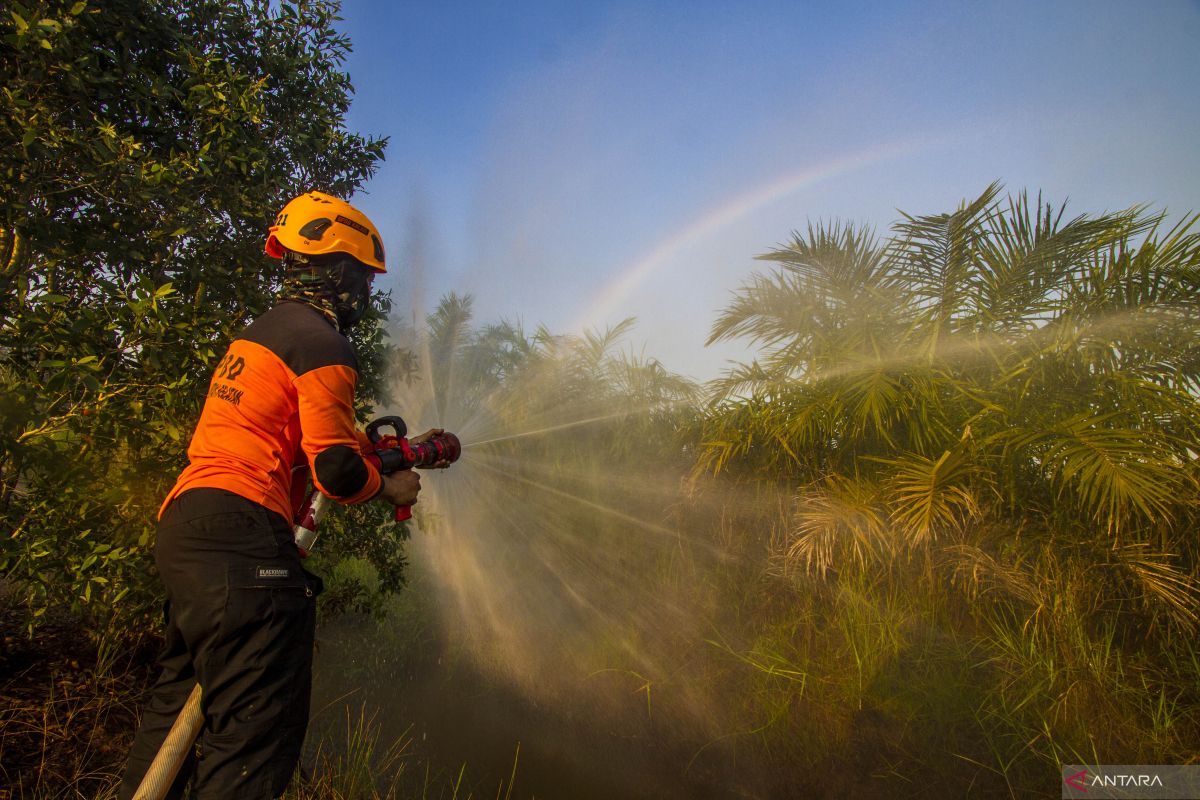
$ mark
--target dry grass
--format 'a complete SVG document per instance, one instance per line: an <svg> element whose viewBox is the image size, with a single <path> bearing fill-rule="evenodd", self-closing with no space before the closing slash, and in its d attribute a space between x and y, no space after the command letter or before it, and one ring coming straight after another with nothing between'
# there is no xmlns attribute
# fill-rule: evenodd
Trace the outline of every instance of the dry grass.
<svg viewBox="0 0 1200 800"><path fill-rule="evenodd" d="M9 602L0 606L0 800L111 800L115 795L136 727L143 697L151 682L154 642L146 640L116 642L91 635L66 614L51 614L31 641L18 621L21 615ZM343 718L325 726L315 721L309 733L316 746L285 796L289 800L401 800L405 798L460 800L492 796L464 785L465 767L456 775L431 775L427 762L413 754L411 737L406 735L391 743L382 741L381 726L366 706L353 710L347 705ZM514 760L513 775L496 790L497 799L511 793L516 767Z"/></svg>
<svg viewBox="0 0 1200 800"><path fill-rule="evenodd" d="M145 642L125 642L121 648L101 646L98 661L96 643L72 620L60 615L40 627L33 641L15 623L15 611L6 606L0 614L0 800L66 800L70 798L108 798L114 793L136 725L140 700L148 681L150 651ZM111 657L116 651L126 654L121 660Z"/></svg>

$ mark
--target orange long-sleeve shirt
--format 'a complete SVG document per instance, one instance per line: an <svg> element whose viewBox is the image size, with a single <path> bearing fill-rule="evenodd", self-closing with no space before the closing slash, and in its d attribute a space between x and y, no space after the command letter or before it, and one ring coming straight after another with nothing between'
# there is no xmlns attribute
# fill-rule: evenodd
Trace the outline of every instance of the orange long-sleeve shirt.
<svg viewBox="0 0 1200 800"><path fill-rule="evenodd" d="M355 431L353 406L358 364L351 344L318 311L301 303L283 302L257 319L236 338L215 370L200 419L188 449L189 463L162 505L160 514L175 497L188 489L204 487L226 489L292 519L291 486L293 466L307 461L318 489L333 499L346 504L362 502L377 495L381 485L380 473L360 455L364 436Z"/></svg>

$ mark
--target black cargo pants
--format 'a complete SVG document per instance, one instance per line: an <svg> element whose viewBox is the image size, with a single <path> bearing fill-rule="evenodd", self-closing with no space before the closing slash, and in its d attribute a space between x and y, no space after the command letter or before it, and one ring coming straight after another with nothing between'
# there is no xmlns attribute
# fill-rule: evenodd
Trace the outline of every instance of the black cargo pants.
<svg viewBox="0 0 1200 800"><path fill-rule="evenodd" d="M131 798L197 680L201 687L204 725L195 749L166 797L181 798L190 779L192 797L249 800L282 796L299 757L308 720L315 621L315 599L321 588L320 579L302 569L289 523L276 513L232 493L216 489L196 489L183 493L168 506L158 525L155 560L166 588L164 648L158 659L162 671L145 706L119 793L121 800Z"/></svg>

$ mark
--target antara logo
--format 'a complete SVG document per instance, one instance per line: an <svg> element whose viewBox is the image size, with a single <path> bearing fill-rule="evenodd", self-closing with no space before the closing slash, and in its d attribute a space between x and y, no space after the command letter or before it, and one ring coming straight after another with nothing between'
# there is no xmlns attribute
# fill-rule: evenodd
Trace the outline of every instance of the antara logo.
<svg viewBox="0 0 1200 800"><path fill-rule="evenodd" d="M1123 788L1143 788L1162 787L1163 783L1160 776L1156 774L1136 773L1115 773L1091 775L1090 779L1086 770L1082 770L1074 774L1064 777L1065 784L1084 793L1090 792L1088 787Z"/></svg>
<svg viewBox="0 0 1200 800"><path fill-rule="evenodd" d="M1066 784L1085 793L1089 792L1085 784L1087 776L1086 769L1064 778Z"/></svg>
<svg viewBox="0 0 1200 800"><path fill-rule="evenodd" d="M1110 775L1097 775L1092 777L1090 786L1119 787L1163 787L1162 779L1157 775L1143 774L1112 774Z"/></svg>

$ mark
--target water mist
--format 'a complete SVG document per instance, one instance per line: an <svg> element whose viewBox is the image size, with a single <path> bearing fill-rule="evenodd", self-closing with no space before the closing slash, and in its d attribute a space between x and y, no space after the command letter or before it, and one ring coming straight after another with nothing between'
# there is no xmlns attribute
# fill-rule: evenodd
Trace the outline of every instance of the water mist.
<svg viewBox="0 0 1200 800"><path fill-rule="evenodd" d="M420 529L408 545L412 591L421 591L422 643L428 654L408 654L413 683L372 686L365 692L392 716L414 726L440 755L501 772L521 745L517 790L542 796L706 797L699 768L688 774L688 763L702 747L720 749L721 722L717 706L688 675L713 668L712 621L719 614L706 572L728 563L736 551L690 534L688 520L708 514L689 493L688 463L673 442L673 414L691 402L682 383L663 391L638 391L619 371L637 365L602 353L581 382L578 341L548 340L537 364L527 365L519 386L497 387L470 373L467 357L445 361L446 343L427 336L399 342L417 354L421 376L397 383L396 408L377 411L403 414L414 432L436 426L456 431L464 445L462 459L449 470L425 474L417 514Z"/></svg>

